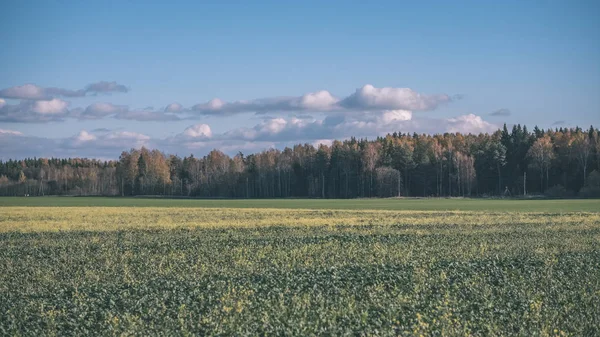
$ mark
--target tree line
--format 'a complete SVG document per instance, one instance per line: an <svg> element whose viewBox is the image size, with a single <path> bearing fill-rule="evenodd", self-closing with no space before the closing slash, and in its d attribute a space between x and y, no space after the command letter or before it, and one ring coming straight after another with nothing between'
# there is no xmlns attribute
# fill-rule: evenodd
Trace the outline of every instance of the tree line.
<svg viewBox="0 0 600 337"><path fill-rule="evenodd" d="M159 151L142 148L122 152L118 161L104 161L82 158L59 159L33 158L18 160L0 161L0 195L103 195L112 196L153 195L222 198L278 198L295 197L340 198L410 196L512 196L544 194L557 197L577 196L588 197L600 197L600 138L598 129L564 128L543 130L536 127L531 133L525 126L515 125L510 132L505 124L503 128L491 134L475 134L447 133L434 135L395 133L372 140L352 138L344 141L334 141L330 146L322 145L299 144L282 150L272 149L248 155L240 153L232 157L218 150L213 150L204 157L167 155Z"/></svg>

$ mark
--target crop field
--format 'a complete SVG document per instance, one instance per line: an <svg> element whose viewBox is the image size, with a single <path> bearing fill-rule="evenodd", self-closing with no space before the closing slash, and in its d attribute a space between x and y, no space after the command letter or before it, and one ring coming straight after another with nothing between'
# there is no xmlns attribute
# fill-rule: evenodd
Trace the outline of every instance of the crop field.
<svg viewBox="0 0 600 337"><path fill-rule="evenodd" d="M129 199L71 198L1 198L0 203L0 335L253 335L494 336L600 336L600 202L596 200L515 201L502 208L504 201L448 200L376 200L322 201L327 207L310 207L320 200L292 201L224 201ZM80 207L85 200L95 207ZM162 202L170 207L156 207Z"/></svg>
<svg viewBox="0 0 600 337"><path fill-rule="evenodd" d="M0 197L0 206L75 207L158 207L195 208L199 207L210 208L272 208L295 209L334 209L363 210L387 210L470 211L487 211L506 212L510 211L531 212L578 212L582 211L595 212L600 211L600 200L596 199L546 200L485 199L451 198L398 198L376 199L233 199L178 199L133 197L129 198L115 197Z"/></svg>

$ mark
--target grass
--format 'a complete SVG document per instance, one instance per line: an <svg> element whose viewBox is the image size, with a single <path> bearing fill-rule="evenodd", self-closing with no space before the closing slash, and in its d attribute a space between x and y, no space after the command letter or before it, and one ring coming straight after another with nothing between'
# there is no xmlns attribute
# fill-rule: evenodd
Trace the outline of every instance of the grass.
<svg viewBox="0 0 600 337"><path fill-rule="evenodd" d="M294 201L288 199L269 208L233 208L253 204L268 205L268 201L232 201L62 198L30 198L25 200L70 202L74 200L168 203L171 207L0 207L0 335L356 335L529 336L600 335L600 212L580 212L582 203L569 205L578 212L567 212L543 203L545 212L471 211L451 211L308 209L277 209ZM436 203L428 207L449 207L451 201L473 207L479 200L359 200L353 201L325 201L342 208L364 201L374 206ZM506 201L483 201L487 208ZM302 206L314 205L312 200L296 200ZM225 203L231 208L200 208Z"/></svg>
<svg viewBox="0 0 600 337"><path fill-rule="evenodd" d="M414 198L400 199L285 199L253 199L225 200L141 198L97 197L0 197L0 207L13 207L17 206L38 207L131 207L220 208L272 208L295 209L332 209L365 210L414 210L433 211L456 210L466 211L537 212L600 212L600 199L542 200L481 199L462 199L458 198L446 199L418 199Z"/></svg>

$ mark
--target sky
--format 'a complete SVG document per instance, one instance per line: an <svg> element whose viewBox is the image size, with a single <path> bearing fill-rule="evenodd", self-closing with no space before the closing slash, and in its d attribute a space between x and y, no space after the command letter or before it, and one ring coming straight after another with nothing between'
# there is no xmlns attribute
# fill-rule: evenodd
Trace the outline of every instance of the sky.
<svg viewBox="0 0 600 337"><path fill-rule="evenodd" d="M123 150L144 146L175 154L202 156L216 148L230 154L255 152L299 143L324 144L354 136L372 139L389 133L492 132L503 125L523 124L545 128L600 125L600 1L378 1L373 3L349 1L214 1L165 2L137 1L3 1L0 18L0 159L32 157L84 157L115 160Z"/></svg>

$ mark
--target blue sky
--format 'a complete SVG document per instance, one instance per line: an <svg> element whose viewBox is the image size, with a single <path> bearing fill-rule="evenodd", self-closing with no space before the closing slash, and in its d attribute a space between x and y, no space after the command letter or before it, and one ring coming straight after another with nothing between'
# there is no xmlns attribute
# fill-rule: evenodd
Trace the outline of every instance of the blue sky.
<svg viewBox="0 0 600 337"><path fill-rule="evenodd" d="M487 132L506 122L548 127L598 124L600 117L600 1L458 1L300 2L181 2L155 3L135 2L7 1L3 2L0 26L0 136L1 157L76 155L106 158L117 157L122 149L144 145L176 153L202 155L211 149L255 151L301 142L317 143L352 136L374 137L387 132ZM164 111L174 101L180 104L178 111ZM77 95L47 89L56 88L81 92Z"/></svg>

